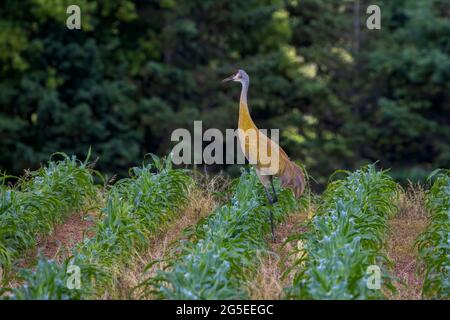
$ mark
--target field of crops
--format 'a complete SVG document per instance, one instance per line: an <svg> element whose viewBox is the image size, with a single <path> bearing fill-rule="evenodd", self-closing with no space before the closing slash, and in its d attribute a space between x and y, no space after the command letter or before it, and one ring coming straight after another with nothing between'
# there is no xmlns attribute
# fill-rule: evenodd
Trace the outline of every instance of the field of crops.
<svg viewBox="0 0 450 320"><path fill-rule="evenodd" d="M414 199L384 171L371 164L354 172L340 171L333 175L325 191L320 196L307 191L298 202L289 190L281 190L277 183L278 201L270 206L253 169L243 168L239 178L228 183L224 178L219 185L204 182L215 178L202 176L197 172L172 167L171 160L153 156L141 165L130 169L128 178L105 181L88 160L81 161L63 154L55 154L42 169L25 173L21 178L2 175L0 182L0 299L250 299L256 296L269 296L254 291L274 291L272 298L281 299L398 299L405 298L449 299L450 292L450 171L439 170L430 175L429 188L423 191L423 200ZM73 243L70 231L60 239L58 230L65 227L77 215L81 216L78 227L82 237ZM404 232L410 231L413 219L424 222L406 237L398 232L397 225ZM410 213L413 207L423 207L425 216L413 217ZM270 219L272 213L276 225L275 240L271 237ZM52 252L45 244L53 241L58 244ZM397 254L406 250L410 255L405 263L406 256ZM398 242L411 237L406 243ZM70 249L63 250L63 244Z"/></svg>

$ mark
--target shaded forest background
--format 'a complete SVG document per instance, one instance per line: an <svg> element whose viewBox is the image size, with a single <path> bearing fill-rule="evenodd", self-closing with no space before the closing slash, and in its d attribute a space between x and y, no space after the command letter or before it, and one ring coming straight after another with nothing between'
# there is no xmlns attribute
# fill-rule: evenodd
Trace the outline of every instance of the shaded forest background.
<svg viewBox="0 0 450 320"><path fill-rule="evenodd" d="M129 167L140 163L145 153L166 154L174 144L169 141L172 130L182 127L193 130L193 120L202 120L204 128L235 128L237 124L239 85L222 86L220 80L238 68L244 68L251 76L249 103L254 120L260 128L280 128L282 145L293 159L305 165L312 176L321 184L326 182L328 175L336 169L350 169L378 160L400 181L423 179L436 167L450 167L450 68L449 5L447 0L346 1L324 0L185 0L138 1L126 0L3 0L0 5L0 170L19 175L26 168L35 168L57 150L84 157L91 145L94 156L101 158L96 167L103 173L125 175ZM382 30L366 29L366 8L370 3L381 6ZM72 4L80 5L82 15L82 30L68 30L66 8Z"/></svg>

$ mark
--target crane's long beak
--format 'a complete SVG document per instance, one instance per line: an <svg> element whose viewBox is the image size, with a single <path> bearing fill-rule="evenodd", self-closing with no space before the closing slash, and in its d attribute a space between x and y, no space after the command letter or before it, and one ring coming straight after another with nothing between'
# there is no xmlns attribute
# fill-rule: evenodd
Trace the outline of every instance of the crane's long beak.
<svg viewBox="0 0 450 320"><path fill-rule="evenodd" d="M236 75L232 75L222 80L222 84L223 83L233 80L233 79L235 76Z"/></svg>

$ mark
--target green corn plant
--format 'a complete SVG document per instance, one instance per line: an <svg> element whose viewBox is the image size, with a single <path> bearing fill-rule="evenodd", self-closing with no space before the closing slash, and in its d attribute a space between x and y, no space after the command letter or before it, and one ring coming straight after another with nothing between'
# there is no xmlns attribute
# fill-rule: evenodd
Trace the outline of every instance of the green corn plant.
<svg viewBox="0 0 450 320"><path fill-rule="evenodd" d="M175 218L187 200L188 190L192 183L192 179L186 170L172 169L170 157L165 160L153 156L153 163L130 169L130 177L117 182L108 193L106 204L102 211L104 218L93 229L94 237L86 239L74 249L74 264L94 265L103 271L103 276L96 279L96 283L101 283L106 287L113 285L115 277L120 272L120 268L128 263L136 253L145 249L148 245L150 235L155 235ZM101 292L105 288L96 288Z"/></svg>
<svg viewBox="0 0 450 320"><path fill-rule="evenodd" d="M297 270L291 287L286 289L286 297L292 299L371 299L384 297L382 290L369 289L367 285L370 276L367 272L367 268L372 265L380 266L382 280L386 289L395 290L384 267L390 263L382 251L384 245L388 219L396 213L396 200L398 196L397 185L384 171L376 171L375 166L371 165L349 174L345 179L335 181L329 184L321 199L316 215L307 225L308 229L306 233L292 237L290 241L297 241L301 244L295 253L296 259L294 264L287 272Z"/></svg>
<svg viewBox="0 0 450 320"><path fill-rule="evenodd" d="M88 202L96 196L96 188L93 182L93 171L88 164L89 155L84 162L79 161L74 157L69 157L64 154L57 154L63 156L63 160L55 161L50 159L46 166L31 172L21 179L15 187L10 189L3 186L0 190L0 266L7 270L11 267L12 261L27 249L34 246L37 234L44 235L50 234L56 224L61 223L68 214L80 210L86 206Z"/></svg>
<svg viewBox="0 0 450 320"><path fill-rule="evenodd" d="M416 241L419 253L419 258L422 262L424 266L424 281L422 291L422 296L427 298L442 299L450 299L450 170L437 170L430 175L429 179L435 178L433 185L427 193L426 200L426 206L429 213L429 221L426 230L420 235Z"/></svg>
<svg viewBox="0 0 450 320"><path fill-rule="evenodd" d="M141 289L143 297L151 295L161 299L239 299L246 298L246 292L243 285L251 276L257 260L257 253L264 250L266 246L264 235L270 234L269 214L264 193L253 169L250 173L244 172L233 187L234 191L230 202L219 208L210 216L201 220L191 234L192 241L186 241L176 250L176 254L167 260L167 267L163 270L158 270L157 275L144 280L136 289ZM290 191L285 190L279 193L279 200L277 204L270 208L274 213L275 220L281 220L283 215L291 211L297 206Z"/></svg>

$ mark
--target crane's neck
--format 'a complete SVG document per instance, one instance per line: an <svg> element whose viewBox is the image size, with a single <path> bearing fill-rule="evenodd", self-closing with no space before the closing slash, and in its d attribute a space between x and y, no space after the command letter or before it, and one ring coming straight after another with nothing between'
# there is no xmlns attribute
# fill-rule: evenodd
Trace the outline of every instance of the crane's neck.
<svg viewBox="0 0 450 320"><path fill-rule="evenodd" d="M247 102L247 95L249 86L249 82L248 81L246 82L242 82L242 87L240 99L239 118L239 128L243 129L247 129L254 124L253 123L253 122L250 115Z"/></svg>

